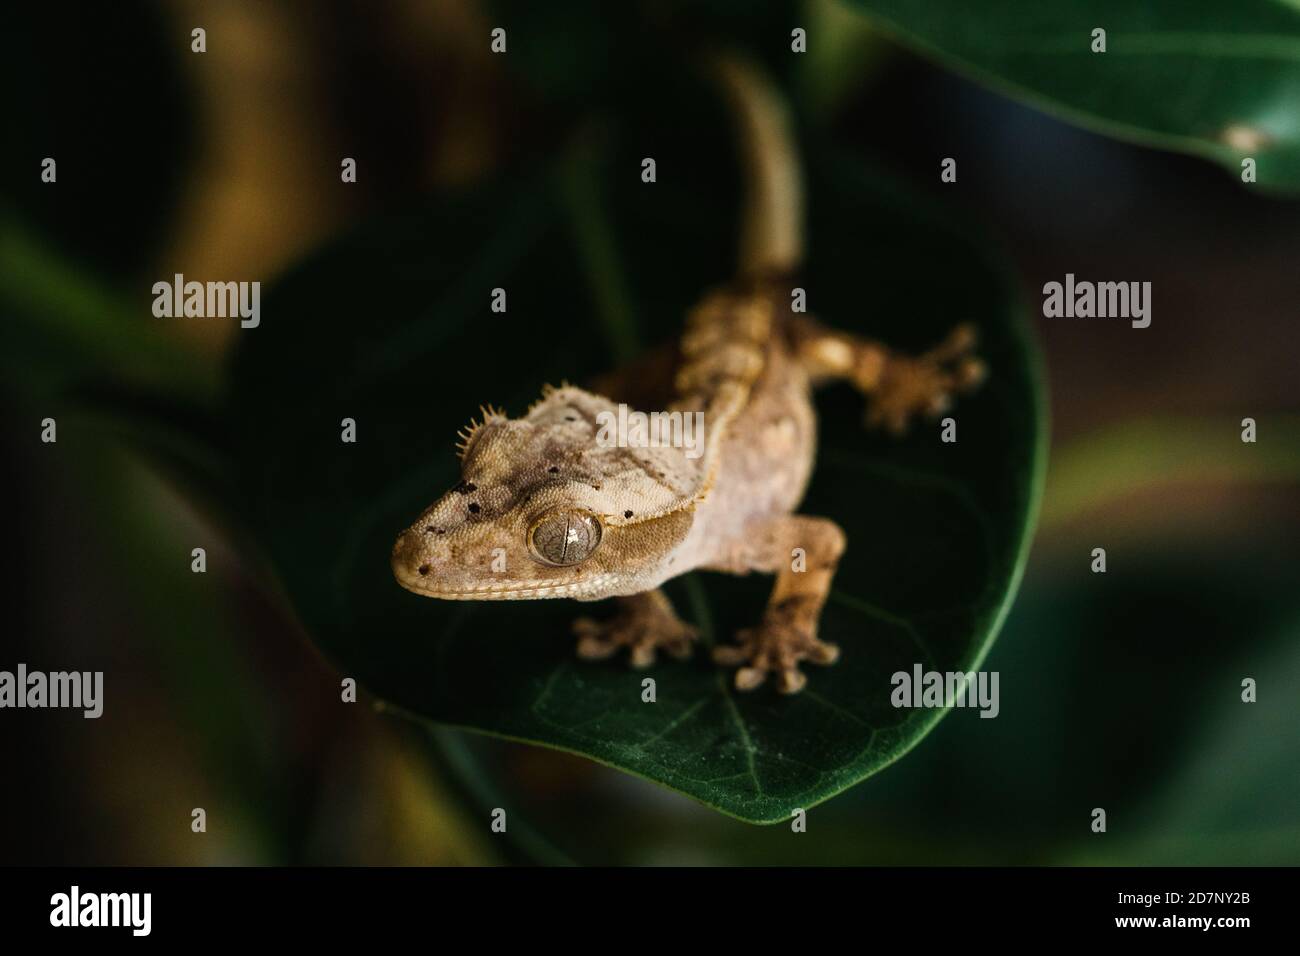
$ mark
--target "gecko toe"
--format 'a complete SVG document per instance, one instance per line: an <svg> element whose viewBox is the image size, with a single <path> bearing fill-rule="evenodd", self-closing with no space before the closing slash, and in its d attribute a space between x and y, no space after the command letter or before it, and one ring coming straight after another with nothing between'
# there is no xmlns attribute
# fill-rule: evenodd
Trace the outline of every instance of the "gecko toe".
<svg viewBox="0 0 1300 956"><path fill-rule="evenodd" d="M956 394L970 391L982 382L986 374L985 364L971 353L978 339L975 327L968 323L956 327L939 346L919 356L891 355L880 376L878 384L868 393L867 428L882 428L895 437L905 435L910 421L922 417L936 418L951 411Z"/></svg>
<svg viewBox="0 0 1300 956"><path fill-rule="evenodd" d="M739 666L734 678L734 686L741 691L753 690L761 686L769 675L774 675L776 688L781 694L796 694L807 685L807 677L799 669L799 662L806 661L825 666L832 664L839 658L839 646L816 639L814 628L792 620L787 609L770 612L761 625L737 631L737 643L714 648L712 655L715 662L724 666Z"/></svg>
<svg viewBox="0 0 1300 956"><path fill-rule="evenodd" d="M813 639L807 651L806 656L808 660L820 665L830 665L836 662L841 652L837 645Z"/></svg>
<svg viewBox="0 0 1300 956"><path fill-rule="evenodd" d="M777 679L777 690L783 694L795 694L802 690L807 682L807 676L795 667L789 667L779 672Z"/></svg>
<svg viewBox="0 0 1300 956"><path fill-rule="evenodd" d="M656 651L653 643L642 642L633 645L629 657L630 665L635 669L644 669L653 665L656 657Z"/></svg>
<svg viewBox="0 0 1300 956"><path fill-rule="evenodd" d="M577 655L584 660L594 661L608 659L618 651L618 644L602 640L599 636L592 635L581 637L577 646Z"/></svg>
<svg viewBox="0 0 1300 956"><path fill-rule="evenodd" d="M662 649L675 659L687 659L691 654L699 632L695 627L679 620L668 610L655 604L645 604L635 610L625 611L607 620L598 621L588 617L581 617L573 622L572 630L578 638L577 653L580 658L593 661L608 659L625 647L629 653L629 664L636 669L646 669L655 663L658 650Z"/></svg>
<svg viewBox="0 0 1300 956"><path fill-rule="evenodd" d="M678 660L685 660L691 658L693 651L693 643L699 635L691 628L692 633L666 642L663 646L670 656Z"/></svg>
<svg viewBox="0 0 1300 956"><path fill-rule="evenodd" d="M959 364L954 374L956 382L958 388L964 391L970 390L982 383L987 376L987 364L975 357L966 357Z"/></svg>

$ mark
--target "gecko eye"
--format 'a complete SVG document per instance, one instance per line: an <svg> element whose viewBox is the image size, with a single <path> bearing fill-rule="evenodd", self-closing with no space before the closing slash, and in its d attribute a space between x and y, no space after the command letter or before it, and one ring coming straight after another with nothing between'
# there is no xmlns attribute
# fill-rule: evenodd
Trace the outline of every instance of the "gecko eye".
<svg viewBox="0 0 1300 956"><path fill-rule="evenodd" d="M595 550L601 539L602 530L599 521L591 514L581 511L560 510L547 513L529 531L529 546L534 556L545 563L560 566L575 565L587 559Z"/></svg>

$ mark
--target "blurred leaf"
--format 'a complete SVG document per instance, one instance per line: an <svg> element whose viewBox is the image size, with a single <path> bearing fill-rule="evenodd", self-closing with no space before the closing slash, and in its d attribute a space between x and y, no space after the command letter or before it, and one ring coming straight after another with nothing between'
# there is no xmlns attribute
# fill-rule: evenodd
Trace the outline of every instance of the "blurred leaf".
<svg viewBox="0 0 1300 956"><path fill-rule="evenodd" d="M1260 649L1234 653L1199 699L1206 702L1208 714L1197 722L1197 746L1188 752L1182 765L1165 782L1157 799L1139 815L1111 823L1112 840L1100 845L1095 840L1080 851L1078 862L1118 865L1259 865L1294 866L1300 863L1300 800L1296 793L1296 781L1300 779L1300 734L1295 707L1300 684L1300 618L1293 617L1265 637L1273 639ZM1252 677L1257 681L1257 700L1251 704L1241 701L1241 678Z"/></svg>
<svg viewBox="0 0 1300 956"><path fill-rule="evenodd" d="M5 314L0 326L0 365L9 384L32 396L58 395L85 384L112 382L115 386L154 389L195 401L210 401L217 391L219 365L176 337L152 312L151 283L140 282L136 299L129 300L80 268L80 263L66 259L9 216L0 216L0 306Z"/></svg>
<svg viewBox="0 0 1300 956"><path fill-rule="evenodd" d="M810 262L803 280L813 309L831 322L915 351L934 343L959 319L978 324L992 380L958 409L962 441L944 445L928 427L899 442L862 430L860 398L845 386L820 397L822 451L805 510L842 521L851 542L823 620L823 635L844 647L840 664L811 674L810 690L800 695L736 694L706 656L657 666L658 704L640 703L640 673L620 662L578 663L568 627L579 608L570 602L443 603L409 595L393 582L387 562L395 533L458 477L453 435L480 403L491 400L519 413L547 380L580 380L610 367L610 353L629 341L671 340L696 296L731 276L737 224L735 160L715 100L661 97L657 113L632 113L599 144L550 168L421 206L346 237L299 266L267 297L262 328L242 339L234 371L233 410L250 508L303 621L342 670L413 716L569 750L659 782L748 821L776 821L836 794L899 758L939 720L943 711L899 711L889 705L890 674L918 662L940 670L977 668L1000 624L1020 573L1043 465L1041 393L1032 352L1009 286L977 244L902 192L898 185L837 161L819 164L810 175ZM760 617L771 580L692 575L669 584L677 606L717 640ZM647 141L654 144L660 181L649 188L637 176ZM489 312L490 291L508 289L509 313ZM340 442L341 418L357 419L358 443Z"/></svg>
<svg viewBox="0 0 1300 956"><path fill-rule="evenodd" d="M869 84L897 53L897 47L876 30L871 23L838 0L806 0L796 21L811 38L806 53L795 57L794 85L797 101L807 116L818 122L827 120L850 94Z"/></svg>
<svg viewBox="0 0 1300 956"><path fill-rule="evenodd" d="M89 490L86 499L68 510L84 522L78 529L76 546L82 554L104 559L96 583L121 594L121 602L110 609L127 617L104 622L104 638L129 630L126 648L115 647L115 652L139 654L143 670L157 681L145 695L166 694L172 705L165 712L173 724L163 736L180 734L190 750L185 757L203 768L195 803L222 806L231 824L214 847L197 853L241 852L260 863L290 859L290 835L303 817L292 805L287 779L292 769L276 756L289 750L267 705L272 693L259 685L274 680L246 656L231 632L240 621L230 597L234 593L225 569L219 569L218 548L182 498L121 450L96 422L76 414L60 421L59 445L75 486ZM124 793L177 786L171 768L160 762L148 782L127 784ZM207 548L210 574L191 572L191 549L198 544ZM154 830L149 833L158 846L167 847L168 835ZM122 691L121 705L128 710L137 705ZM86 613L103 617L105 610L91 603Z"/></svg>
<svg viewBox="0 0 1300 956"><path fill-rule="evenodd" d="M1113 425L1079 438L1054 453L1041 520L1045 529L1155 485L1216 482L1225 484L1300 482L1300 415L1271 413L1262 419L1263 434L1256 443L1241 442L1241 419L1196 417L1139 418Z"/></svg>
<svg viewBox="0 0 1300 956"><path fill-rule="evenodd" d="M688 61L704 50L743 48L780 77L797 64L790 54L790 31L805 19L804 4L797 0L773 0L757 5L748 0L631 0L615 4L600 0L570 0L562 4L540 4L530 0L488 0L487 9L493 25L507 29L509 55L503 58L503 66L525 78L527 94L558 104L571 104L585 111L595 105L620 110L630 94L663 92L662 81L676 70L689 69Z"/></svg>
<svg viewBox="0 0 1300 956"><path fill-rule="evenodd" d="M1208 832L1188 814L1177 820L1152 811L1166 803L1169 786L1212 753L1222 753L1221 739L1246 729L1281 728L1284 718L1273 709L1240 704L1240 677L1254 675L1293 710L1297 684L1278 663L1280 626L1296 619L1296 550L1282 538L1260 533L1243 552L1213 540L1194 553L1172 552L1168 542L1130 543L1106 575L1091 574L1086 562L1026 589L988 665L1001 671L1001 714L994 721L948 721L923 758L931 765L896 798L915 808L906 826L957 842L977 833L1005 863L1064 862L1086 854L1128 864L1144 863L1140 855L1117 858L1136 835L1160 832L1191 842ZM1221 815L1244 829L1253 822L1278 822L1276 787L1290 780L1285 760L1263 762L1248 783L1224 785L1237 791L1237 805L1220 804ZM959 807L927 796L942 780L980 781L964 790ZM1103 847L1088 827L1092 807L1107 808L1109 829ZM1223 846L1214 863L1243 866L1259 860ZM1086 559L1095 528L1080 530L1072 550ZM1300 803L1287 810L1292 826L1299 822ZM1186 803L1203 802L1191 792L1181 795Z"/></svg>
<svg viewBox="0 0 1300 956"><path fill-rule="evenodd" d="M81 424L121 440L232 529L238 527L238 504L228 439L214 413L221 369L218 361L182 339L171 321L152 316L150 286L142 282L134 302L51 249L11 218L0 216L0 303L6 321L0 323L0 368L7 386L39 415L76 416Z"/></svg>
<svg viewBox="0 0 1300 956"><path fill-rule="evenodd" d="M1220 162L1239 175L1241 158L1251 156L1258 161L1258 181L1262 186L1300 189L1300 7L1292 0L1242 0L1228 5L1211 0L1159 0L1138 4L1120 0L1058 0L1052 4L1023 0L991 0L979 4L955 0L845 0L899 35L904 42L1008 94L1105 134L1147 145L1193 153ZM1092 30L1106 30L1106 53L1092 53Z"/></svg>
<svg viewBox="0 0 1300 956"><path fill-rule="evenodd" d="M246 534L229 435L225 433L224 422L214 417L212 409L171 392L154 393L142 390L103 386L80 388L70 395L77 422L114 440L185 495L188 502L235 540L244 545ZM252 551L245 548L245 558L252 567Z"/></svg>
<svg viewBox="0 0 1300 956"><path fill-rule="evenodd" d="M511 864L533 864L551 866L570 866L574 862L559 851L528 821L506 789L500 786L487 774L481 772L465 739L468 735L425 722L428 751L442 778L463 806L474 808L474 812L490 817L494 808L510 806L509 825L504 834L494 834L497 853Z"/></svg>
<svg viewBox="0 0 1300 956"><path fill-rule="evenodd" d="M103 274L138 272L157 253L188 167L195 139L192 120L196 112L182 64L190 54L190 24L150 0L120 0L111 4L17 4L8 9L4 29L0 31L0 82L6 91L6 149L0 153L0 197L7 213L16 213L67 252ZM47 156L57 162L57 182L42 182L42 162Z"/></svg>

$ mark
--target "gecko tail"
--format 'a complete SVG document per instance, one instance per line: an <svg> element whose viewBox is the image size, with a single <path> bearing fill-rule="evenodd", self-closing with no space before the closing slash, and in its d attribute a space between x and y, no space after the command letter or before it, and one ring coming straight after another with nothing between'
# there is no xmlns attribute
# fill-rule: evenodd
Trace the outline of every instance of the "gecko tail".
<svg viewBox="0 0 1300 956"><path fill-rule="evenodd" d="M732 109L745 170L746 194L739 253L739 271L743 277L758 279L789 275L801 265L803 253L803 181L788 108L777 88L754 62L733 54L716 55L709 64Z"/></svg>

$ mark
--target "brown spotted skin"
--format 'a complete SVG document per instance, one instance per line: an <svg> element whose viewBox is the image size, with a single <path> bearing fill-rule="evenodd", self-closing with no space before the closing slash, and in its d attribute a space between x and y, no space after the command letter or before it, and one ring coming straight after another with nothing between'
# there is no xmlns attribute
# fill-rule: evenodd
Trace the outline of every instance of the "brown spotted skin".
<svg viewBox="0 0 1300 956"><path fill-rule="evenodd" d="M691 312L676 350L662 350L598 382L595 392L569 386L549 390L520 420L489 409L463 442L462 480L398 537L391 562L398 582L415 593L446 599L505 600L569 597L583 601L618 598L619 610L603 622L585 616L576 622L581 657L598 660L626 648L634 666L649 666L661 649L678 658L688 653L696 632L677 618L659 585L695 568L741 574L757 571L777 576L771 600L757 624L714 652L718 664L736 667L735 686L752 691L771 677L778 691L794 694L806 685L800 663L832 664L840 650L817 639L818 620L846 541L832 519L795 514L814 466L816 438L813 386L847 379L868 397L868 424L900 432L918 415L935 415L982 378L982 366L971 355L975 336L963 326L932 352L915 358L897 355L878 343L830 330L789 310L789 285L772 283L712 291ZM704 412L704 441L700 457L690 458L684 448L610 448L597 441L602 412L617 414L617 403L635 398L642 411ZM594 516L601 525L600 542L583 562L563 567L546 564L529 545L529 533L548 515L573 511Z"/></svg>

